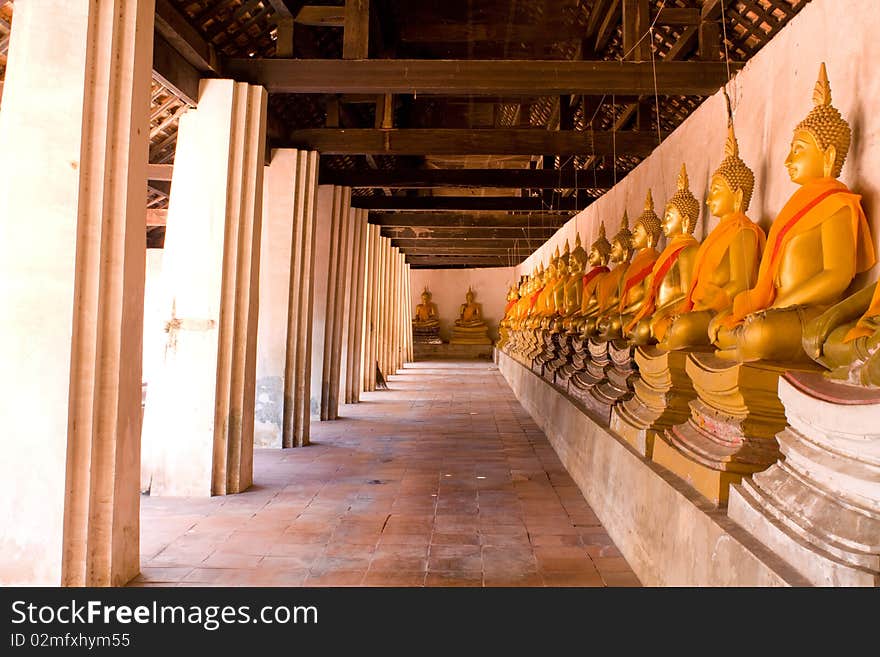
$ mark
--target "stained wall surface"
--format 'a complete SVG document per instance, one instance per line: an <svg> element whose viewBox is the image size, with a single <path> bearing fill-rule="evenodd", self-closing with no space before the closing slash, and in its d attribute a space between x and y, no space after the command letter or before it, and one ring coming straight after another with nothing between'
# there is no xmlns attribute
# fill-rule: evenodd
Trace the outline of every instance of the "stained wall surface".
<svg viewBox="0 0 880 657"><path fill-rule="evenodd" d="M440 328L441 338L449 340L451 328L458 316L461 304L465 303L465 295L469 286L475 291L475 301L481 304L483 316L489 328L489 334L493 340L497 339L497 326L504 313L507 289L515 282L514 267L466 269L424 269L411 271L411 298L410 317L414 314L415 308L421 301L421 293L427 286L437 307L441 323Z"/></svg>
<svg viewBox="0 0 880 657"><path fill-rule="evenodd" d="M863 197L863 204L876 240L880 233L880 108L880 76L876 76L876 62L880 60L880 42L876 37L880 24L877 0L813 0L728 83L741 157L755 171L756 187L748 215L766 229L797 186L791 182L784 166L793 129L812 108L812 94L820 63L825 61L831 86L833 103L852 127L854 140L840 179ZM686 162L693 194L704 204L711 174L723 160L726 126L724 99L720 90L693 113L658 149L605 195L565 224L554 236L517 268L517 275L531 271L578 230L587 247L596 237L600 219L606 222L609 239L616 231L625 208L631 221L641 213L647 188L653 191L658 215L675 189L678 170ZM717 218L709 217L705 205L695 235L701 240L717 223ZM855 279L854 287L877 279L877 267Z"/></svg>

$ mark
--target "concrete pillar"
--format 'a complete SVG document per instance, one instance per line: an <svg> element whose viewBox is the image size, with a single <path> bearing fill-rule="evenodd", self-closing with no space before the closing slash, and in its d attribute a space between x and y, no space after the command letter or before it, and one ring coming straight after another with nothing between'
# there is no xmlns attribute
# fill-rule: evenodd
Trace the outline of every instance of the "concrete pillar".
<svg viewBox="0 0 880 657"><path fill-rule="evenodd" d="M372 259L375 248L373 242L373 225L365 224L365 233L364 264L362 268L363 292L363 306L361 322L361 347L360 376L357 384L359 393L370 390L368 380L370 369L370 344L373 296L372 277Z"/></svg>
<svg viewBox="0 0 880 657"><path fill-rule="evenodd" d="M388 377L388 324L389 317L388 306L388 298L390 290L389 278L390 268L390 240L384 237L380 237L382 246L381 251L381 263L380 267L381 279L381 286L379 306L380 320L379 345L379 358L380 368L384 376Z"/></svg>
<svg viewBox="0 0 880 657"><path fill-rule="evenodd" d="M292 254L297 233L294 207L296 192L298 151L293 149L280 149L272 152L270 165L265 168L262 215L258 330L254 443L258 446L282 447L282 429L284 402L285 365L287 358L287 342L289 307L294 275Z"/></svg>
<svg viewBox="0 0 880 657"><path fill-rule="evenodd" d="M322 383L321 420L335 420L338 416L339 386L342 351L342 334L346 297L344 293L346 270L350 268L347 261L350 205L351 192L349 187L339 187L335 195L330 238L330 259L327 292L327 305Z"/></svg>
<svg viewBox="0 0 880 657"><path fill-rule="evenodd" d="M326 344L328 328L327 320L328 306L328 289L330 274L331 231L337 197L341 192L340 188L332 185L319 185L316 200L315 244L313 277L312 333L310 387L310 416L321 417L324 383Z"/></svg>
<svg viewBox="0 0 880 657"><path fill-rule="evenodd" d="M289 447L308 442L311 329L311 311L312 271L314 256L314 230L317 152L280 149L273 152L270 165L265 170L261 243L259 324L258 328L255 418L255 445Z"/></svg>
<svg viewBox="0 0 880 657"><path fill-rule="evenodd" d="M400 348L400 281L401 275L400 271L401 259L399 248L395 247L392 251L392 265L393 269L392 290L392 341L391 364L391 374L396 373L399 368Z"/></svg>
<svg viewBox="0 0 880 657"><path fill-rule="evenodd" d="M299 151L297 163L298 177L295 210L296 231L294 246L294 263L291 269L290 300L289 305L287 347L287 359L285 369L283 447L308 446L310 439L312 340L316 252L318 156L316 151Z"/></svg>
<svg viewBox="0 0 880 657"><path fill-rule="evenodd" d="M0 415L3 419L0 473L6 489L0 499L0 585L97 586L122 585L139 572L139 503L138 486L145 243L147 136L154 3L149 0L33 0L16 4L0 121L0 303L6 321L0 323Z"/></svg>
<svg viewBox="0 0 880 657"><path fill-rule="evenodd" d="M201 81L198 108L181 116L169 208L162 278L167 337L164 361L146 410L143 438L153 447L156 458L151 483L151 495L209 496L240 492L252 485L252 464L260 244L267 95L263 88L229 80L214 79Z"/></svg>
<svg viewBox="0 0 880 657"><path fill-rule="evenodd" d="M355 303L351 293L356 281L355 260L356 238L356 232L355 228L357 209L349 207L346 217L346 248L342 255L339 281L343 312L340 319L340 333L339 338L340 346L339 369L336 405L338 410L339 403L344 403L348 394L347 389L348 372L351 367L351 325Z"/></svg>
<svg viewBox="0 0 880 657"><path fill-rule="evenodd" d="M375 391L376 378L375 374L378 355L378 334L380 279L380 226L370 226L370 238L371 242L370 251L369 287L370 309L368 321L369 326L367 354L365 358L365 391Z"/></svg>
<svg viewBox="0 0 880 657"><path fill-rule="evenodd" d="M367 210L357 208L352 210L352 243L351 278L348 291L349 297L349 319L347 331L348 342L347 353L347 363L345 381L345 403L355 403L359 402L361 356L364 296L364 265L366 245L365 241L367 222Z"/></svg>
<svg viewBox="0 0 880 657"><path fill-rule="evenodd" d="M156 390L155 377L163 363L165 346L164 316L162 302L162 264L165 250L161 248L151 248L146 250L146 261L144 302L142 377L145 404L150 402L150 383ZM149 491L154 456L145 442L141 447L141 462L140 471L141 477L140 490L144 492Z"/></svg>
<svg viewBox="0 0 880 657"><path fill-rule="evenodd" d="M406 266L405 283L404 302L406 310L405 317L405 327L407 339L407 343L406 362L413 362L414 358L413 349L413 336L410 316L413 310L411 307L412 301L411 267L408 263Z"/></svg>

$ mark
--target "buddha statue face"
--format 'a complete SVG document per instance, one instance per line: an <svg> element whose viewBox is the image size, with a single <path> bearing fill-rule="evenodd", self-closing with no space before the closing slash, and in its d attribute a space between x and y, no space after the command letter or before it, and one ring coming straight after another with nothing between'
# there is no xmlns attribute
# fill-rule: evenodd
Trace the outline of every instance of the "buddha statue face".
<svg viewBox="0 0 880 657"><path fill-rule="evenodd" d="M738 189L734 192L724 177L720 175L714 175L711 180L706 203L709 210L713 216L719 217L723 217L734 212L741 211L743 202L743 193L741 189Z"/></svg>
<svg viewBox="0 0 880 657"><path fill-rule="evenodd" d="M677 207L673 205L669 205L666 209L663 220L662 229L665 236L670 237L684 232L684 219L681 213Z"/></svg>
<svg viewBox="0 0 880 657"><path fill-rule="evenodd" d="M615 238L611 243L611 252L610 257L611 261L618 263L623 262L626 258L628 248L623 245L621 241Z"/></svg>
<svg viewBox="0 0 880 657"><path fill-rule="evenodd" d="M426 305L430 302L431 294L426 291L421 294L422 305Z"/></svg>
<svg viewBox="0 0 880 657"><path fill-rule="evenodd" d="M647 231L642 222L637 222L632 231L632 244L635 249L641 249L648 246L649 236Z"/></svg>
<svg viewBox="0 0 880 657"><path fill-rule="evenodd" d="M473 303L474 301L474 295L472 291L468 290L466 294L466 301L469 305Z"/></svg>
<svg viewBox="0 0 880 657"><path fill-rule="evenodd" d="M785 161L785 165L792 181L801 185L813 180L831 176L836 160L836 149L834 145L829 145L825 150L821 149L814 136L805 129L797 129L793 136L789 153Z"/></svg>

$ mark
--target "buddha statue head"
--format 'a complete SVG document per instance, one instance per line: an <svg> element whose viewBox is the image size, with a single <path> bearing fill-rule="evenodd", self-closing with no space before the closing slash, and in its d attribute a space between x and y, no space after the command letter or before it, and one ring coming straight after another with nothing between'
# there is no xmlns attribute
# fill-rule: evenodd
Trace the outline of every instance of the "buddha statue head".
<svg viewBox="0 0 880 657"><path fill-rule="evenodd" d="M426 286L421 294L421 300L423 305L429 305L431 298L431 293Z"/></svg>
<svg viewBox="0 0 880 657"><path fill-rule="evenodd" d="M628 261L633 251L633 235L628 226L628 217L625 210L621 223L621 226L618 232L613 238L611 242L610 261L617 263L622 263Z"/></svg>
<svg viewBox="0 0 880 657"><path fill-rule="evenodd" d="M466 302L468 305L473 304L475 296L474 292L472 290L469 285L469 287L466 293Z"/></svg>
<svg viewBox="0 0 880 657"><path fill-rule="evenodd" d="M785 163L792 181L801 185L820 178L837 178L840 174L851 144L851 129L838 110L831 105L831 91L824 62L822 62L813 94L813 108L804 120L795 127L790 150Z"/></svg>
<svg viewBox="0 0 880 657"><path fill-rule="evenodd" d="M575 242L575 247L569 257L569 270L571 275L574 276L581 274L585 269L587 261L587 254L582 245L579 233L576 233Z"/></svg>
<svg viewBox="0 0 880 657"><path fill-rule="evenodd" d="M557 258L556 267L558 276L562 277L568 275L570 254L570 246L567 238L566 238L562 255ZM557 248L557 254L558 252L558 246Z"/></svg>
<svg viewBox="0 0 880 657"><path fill-rule="evenodd" d="M652 195L650 189L648 189L644 210L636 222L632 232L632 243L634 249L650 248L655 247L662 233L661 221L655 212Z"/></svg>
<svg viewBox="0 0 880 657"><path fill-rule="evenodd" d="M700 213L700 204L691 192L689 186L686 167L683 163L678 178L676 191L667 203L662 224L663 233L669 238L682 233L693 234Z"/></svg>
<svg viewBox="0 0 880 657"><path fill-rule="evenodd" d="M598 238L592 243L588 258L589 264L593 267L606 266L611 255L612 246L607 240L604 222L600 222ZM627 221L625 216L624 221Z"/></svg>
<svg viewBox="0 0 880 657"><path fill-rule="evenodd" d="M748 209L754 188L755 179L753 173L740 158L728 99L725 91L728 109L728 129L725 147L725 158L711 177L707 201L707 205L712 215L718 217L723 217L732 213L745 213Z"/></svg>
<svg viewBox="0 0 880 657"><path fill-rule="evenodd" d="M547 282L554 280L557 274L557 265L560 255L558 244L554 254L551 258L549 258L547 267L544 272L544 281Z"/></svg>

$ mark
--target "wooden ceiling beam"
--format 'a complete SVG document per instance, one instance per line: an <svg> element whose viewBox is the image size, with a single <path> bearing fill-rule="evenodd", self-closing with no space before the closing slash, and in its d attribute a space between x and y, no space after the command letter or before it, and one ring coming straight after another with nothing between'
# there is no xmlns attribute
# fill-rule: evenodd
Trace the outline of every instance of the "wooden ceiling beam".
<svg viewBox="0 0 880 657"><path fill-rule="evenodd" d="M474 227L497 228L550 228L559 229L571 215L571 212L527 212L517 213L495 212L473 212L467 213L443 212L435 214L423 212L369 212L368 223L381 226L410 227L437 227L460 228Z"/></svg>
<svg viewBox="0 0 880 657"><path fill-rule="evenodd" d="M289 59L237 58L228 60L224 69L225 75L266 87L270 93L343 93L454 95L506 95L621 94L641 95L655 92L652 62L631 62L560 60L449 60ZM727 69L723 62L661 62L656 62L656 80L659 93L679 95L710 95L727 81ZM741 64L731 64L732 71L739 70Z"/></svg>
<svg viewBox="0 0 880 657"><path fill-rule="evenodd" d="M391 238L391 247L408 248L433 248L437 249L464 248L484 250L496 249L515 245L515 240L508 240L503 243L496 239L481 239L477 238L471 239L413 239ZM543 242L535 241L535 249ZM526 242L524 238L520 238L519 242Z"/></svg>
<svg viewBox="0 0 880 657"><path fill-rule="evenodd" d="M179 12L169 0L156 0L155 21L155 31L159 34L188 62L203 75L220 75L220 60L214 48L190 22L184 15Z"/></svg>
<svg viewBox="0 0 880 657"><path fill-rule="evenodd" d="M541 211L545 206L570 212L576 212L581 210L576 198L556 198L551 206L546 206L543 198L533 197L504 196L498 197L474 196L457 197L448 196L354 196L351 200L352 207L373 210L436 211L455 210L494 211Z"/></svg>
<svg viewBox="0 0 880 657"><path fill-rule="evenodd" d="M570 169L552 171L536 169L402 169L363 171L342 171L322 168L319 177L319 184L333 184L357 188L386 188L409 189L447 187L478 188L549 189L609 189L613 184L612 174L604 171L595 173L587 171Z"/></svg>
<svg viewBox="0 0 880 657"><path fill-rule="evenodd" d="M533 155L549 154L560 155L610 155L615 152L640 157L648 156L656 146L656 136L643 133L599 131L552 131L523 128L515 129L342 129L318 128L291 131L286 143L278 143L277 147L301 148L317 150L323 154L424 155Z"/></svg>
<svg viewBox="0 0 880 657"><path fill-rule="evenodd" d="M447 227L381 227L380 234L385 237L401 239L485 239L508 240L537 240L541 242L551 237L559 229L554 226L543 228L539 226L528 228L502 228L480 227L461 228Z"/></svg>
<svg viewBox="0 0 880 657"><path fill-rule="evenodd" d="M330 7L326 6L307 5L302 7L294 19L295 23L312 27L328 27L339 28L344 27L345 7L334 6Z"/></svg>
<svg viewBox="0 0 880 657"><path fill-rule="evenodd" d="M363 60L368 58L369 54L370 0L345 0L344 15L343 50L343 60Z"/></svg>

